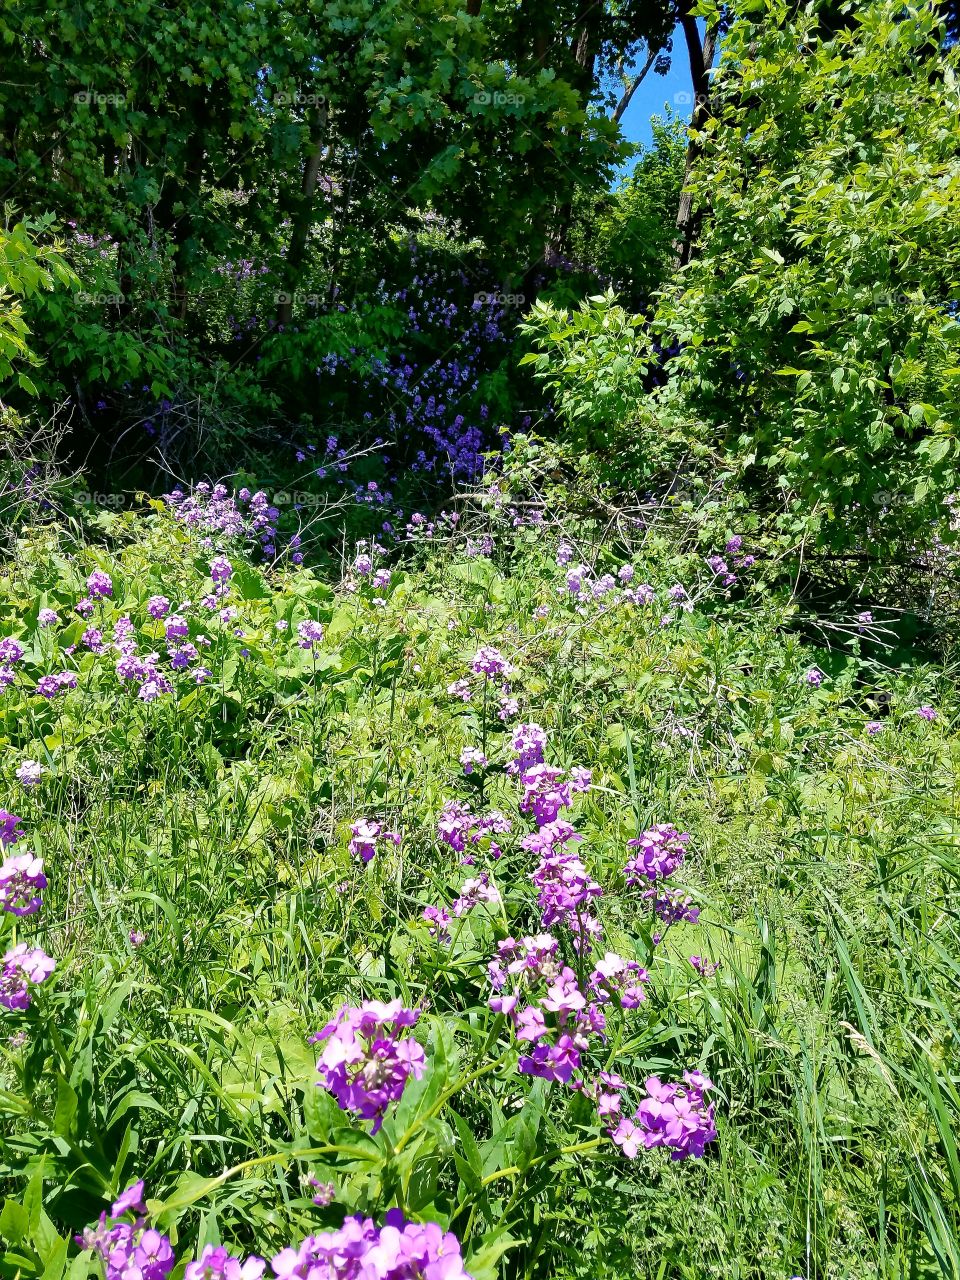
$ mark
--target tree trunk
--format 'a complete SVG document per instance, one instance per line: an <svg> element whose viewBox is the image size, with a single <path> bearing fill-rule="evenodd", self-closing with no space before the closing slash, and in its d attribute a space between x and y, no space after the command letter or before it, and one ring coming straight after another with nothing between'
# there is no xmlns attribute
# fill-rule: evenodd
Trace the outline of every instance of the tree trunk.
<svg viewBox="0 0 960 1280"><path fill-rule="evenodd" d="M585 112L594 87L595 65L600 49L601 24L604 14L604 0L587 0L587 5L580 16L580 26L575 45L576 76L573 84L581 95L583 108ZM561 254L567 242L567 235L572 215L574 192L572 187L556 211L552 233L544 250L552 249ZM577 141L582 140L582 125L578 130Z"/></svg>
<svg viewBox="0 0 960 1280"><path fill-rule="evenodd" d="M706 30L705 40L701 41L695 18L691 12L692 5L687 0L681 12L680 19L688 51L694 98L694 105L690 125L691 131L699 130L710 113L709 86L709 72L713 64L717 34L716 27ZM690 260L697 220L693 207L692 192L688 189L693 167L700 154L700 144L691 135L687 150L683 187L681 193L676 224L677 234L674 244L676 266L681 266Z"/></svg>
<svg viewBox="0 0 960 1280"><path fill-rule="evenodd" d="M324 135L325 131L325 118L315 114L310 133L310 147L305 161L298 206L292 222L290 241L285 264L284 277L284 289L278 304L278 322L282 325L289 325L293 315L294 298L300 282L302 269L306 256L306 244L314 213L314 198L321 164L327 152Z"/></svg>

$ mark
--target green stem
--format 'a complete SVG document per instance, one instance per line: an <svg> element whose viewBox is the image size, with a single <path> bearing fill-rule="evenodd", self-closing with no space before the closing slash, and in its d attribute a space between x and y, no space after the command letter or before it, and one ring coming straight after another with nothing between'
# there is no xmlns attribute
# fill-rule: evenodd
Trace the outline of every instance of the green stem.
<svg viewBox="0 0 960 1280"><path fill-rule="evenodd" d="M512 1054L512 1049L507 1049L500 1057L466 1076L461 1077L443 1093L425 1115L415 1120L400 1138L394 1149L394 1154L399 1154L416 1132L421 1127L438 1114L452 1097L462 1089L498 1068Z"/></svg>

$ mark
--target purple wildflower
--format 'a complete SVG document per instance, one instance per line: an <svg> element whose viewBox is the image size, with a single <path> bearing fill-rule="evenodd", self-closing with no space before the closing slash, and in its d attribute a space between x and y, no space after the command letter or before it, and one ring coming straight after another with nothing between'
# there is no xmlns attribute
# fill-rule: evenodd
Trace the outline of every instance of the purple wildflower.
<svg viewBox="0 0 960 1280"><path fill-rule="evenodd" d="M544 751L547 741L547 732L536 723L521 723L516 726L513 732L511 744L516 754L514 760L507 765L507 773L511 774L524 773L535 765L544 763Z"/></svg>
<svg viewBox="0 0 960 1280"><path fill-rule="evenodd" d="M461 752L459 760L465 774L469 775L473 772L475 768L485 768L488 763L487 758L480 749L472 747L465 747Z"/></svg>
<svg viewBox="0 0 960 1280"><path fill-rule="evenodd" d="M243 1262L230 1254L224 1245L216 1246L207 1244L201 1253L200 1257L187 1265L184 1274L185 1280L260 1280L266 1268L266 1262L261 1258L252 1256Z"/></svg>
<svg viewBox="0 0 960 1280"><path fill-rule="evenodd" d="M234 569L227 557L221 554L214 558L210 564L210 575L212 580L216 583L224 583L233 575Z"/></svg>
<svg viewBox="0 0 960 1280"><path fill-rule="evenodd" d="M8 856L0 866L0 911L5 911L19 917L35 914L41 907L41 892L47 885L47 880L43 873L43 861L31 853Z"/></svg>
<svg viewBox="0 0 960 1280"><path fill-rule="evenodd" d="M454 682L448 686L447 691L448 695L459 698L466 703L472 699L472 691L468 679L461 679Z"/></svg>
<svg viewBox="0 0 960 1280"><path fill-rule="evenodd" d="M370 1218L348 1217L340 1230L308 1236L297 1250L289 1246L271 1260L277 1280L365 1280L419 1280L469 1280L462 1261L459 1242L454 1235L435 1224L407 1223L398 1209L386 1213L384 1226L378 1229ZM201 1280L187 1275L186 1280Z"/></svg>
<svg viewBox="0 0 960 1280"><path fill-rule="evenodd" d="M645 880L653 881L670 876L682 865L690 837L688 833L680 833L672 824L659 824L641 833L639 837L626 842L628 848L638 850L624 867L628 886Z"/></svg>
<svg viewBox="0 0 960 1280"><path fill-rule="evenodd" d="M165 626L165 635L167 640L171 641L184 638L189 635L189 625L186 619L182 615L174 614L167 619Z"/></svg>
<svg viewBox="0 0 960 1280"><path fill-rule="evenodd" d="M93 598L102 597L110 597L113 593L113 584L110 576L101 570L95 570L90 574L86 585L89 596Z"/></svg>
<svg viewBox="0 0 960 1280"><path fill-rule="evenodd" d="M299 648L307 650L311 650L323 641L324 631L322 624L313 620L304 620L299 623L297 629L299 637Z"/></svg>
<svg viewBox="0 0 960 1280"><path fill-rule="evenodd" d="M6 952L0 961L0 1005L12 1011L23 1011L30 1007L32 996L31 987L45 981L55 967L55 961L40 948L29 948L25 942L20 942Z"/></svg>
<svg viewBox="0 0 960 1280"><path fill-rule="evenodd" d="M510 673L512 669L505 657L495 648L485 646L478 650L472 661L471 667L474 673L489 676Z"/></svg>
<svg viewBox="0 0 960 1280"><path fill-rule="evenodd" d="M635 1157L641 1145L647 1148L662 1146L670 1149L672 1158L702 1157L706 1144L716 1139L713 1104L705 1104L704 1093L714 1086L709 1079L698 1072L684 1072L684 1085L662 1082L656 1075L646 1079L647 1097L640 1103L632 1121L624 1117L610 1136L629 1158Z"/></svg>
<svg viewBox="0 0 960 1280"><path fill-rule="evenodd" d="M421 1011L406 1009L398 999L390 1004L372 1000L354 1008L345 1004L325 1027L310 1039L312 1043L326 1042L317 1066L320 1077L318 1085L332 1092L341 1110L358 1113L363 1119L374 1119L373 1134L378 1131L388 1106L400 1099L409 1076L420 1079L425 1071L425 1056L422 1046L412 1037L400 1038L403 1031L416 1025Z"/></svg>
<svg viewBox="0 0 960 1280"><path fill-rule="evenodd" d="M22 819L0 808L0 847L15 844L24 834L21 824Z"/></svg>
<svg viewBox="0 0 960 1280"><path fill-rule="evenodd" d="M6 637L0 641L0 666L9 667L21 661L25 651L21 643L11 637Z"/></svg>
<svg viewBox="0 0 960 1280"><path fill-rule="evenodd" d="M499 905L502 900L496 886L490 886L488 874L482 872L480 876L466 880L460 890L460 895L454 902L451 909L454 916L459 917L472 911L476 906L482 903L493 905Z"/></svg>
<svg viewBox="0 0 960 1280"><path fill-rule="evenodd" d="M395 845L399 845L401 840L400 833L385 831L381 823L375 820L361 818L351 825L352 837L349 847L350 854L359 855L364 864L370 862L376 854L378 841L392 841Z"/></svg>
<svg viewBox="0 0 960 1280"><path fill-rule="evenodd" d="M572 802L570 782L559 782L563 775L563 770L544 764L537 764L522 774L521 781L525 790L519 806L523 813L532 812L538 826L543 826L553 821L558 815L561 808L569 808Z"/></svg>
<svg viewBox="0 0 960 1280"><path fill-rule="evenodd" d="M32 760L23 760L17 768L16 777L23 786L30 787L37 785L40 781L45 770L39 762Z"/></svg>

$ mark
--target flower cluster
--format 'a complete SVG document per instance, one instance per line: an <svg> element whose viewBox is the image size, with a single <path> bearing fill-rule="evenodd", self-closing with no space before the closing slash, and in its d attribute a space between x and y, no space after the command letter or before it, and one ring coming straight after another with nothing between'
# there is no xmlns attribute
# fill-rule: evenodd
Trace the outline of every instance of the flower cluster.
<svg viewBox="0 0 960 1280"><path fill-rule="evenodd" d="M443 908L429 905L422 911L422 918L427 922L430 935L444 942L449 941L449 928L452 918L450 914Z"/></svg>
<svg viewBox="0 0 960 1280"><path fill-rule="evenodd" d="M209 1244L203 1247L200 1257L187 1265L184 1272L185 1280L260 1280L266 1268L266 1261L257 1257L251 1257L243 1262L231 1255L225 1246L214 1246Z"/></svg>
<svg viewBox="0 0 960 1280"><path fill-rule="evenodd" d="M609 950L595 965L588 984L602 1002L615 997L624 1009L636 1008L646 997L643 988L650 975L635 961L629 961Z"/></svg>
<svg viewBox="0 0 960 1280"><path fill-rule="evenodd" d="M459 758L465 774L469 775L476 769L483 769L487 767L488 761L484 753L479 748L467 747L462 750Z"/></svg>
<svg viewBox="0 0 960 1280"><path fill-rule="evenodd" d="M736 573L732 572L730 565L725 557L735 557L732 567L738 570L748 569L756 563L756 558L752 555L740 555L744 538L740 535L735 535L726 542L723 556L716 554L707 557L705 563L722 586L727 587L734 585L738 581Z"/></svg>
<svg viewBox="0 0 960 1280"><path fill-rule="evenodd" d="M512 775L521 774L544 762L544 752L547 741L546 731L536 723L521 723L516 726L512 736L511 745L515 754L514 758L506 767L507 773Z"/></svg>
<svg viewBox="0 0 960 1280"><path fill-rule="evenodd" d="M143 1196L144 1184L140 1180L128 1188L112 1206L109 1215L102 1213L96 1226L86 1230L75 1238L81 1248L94 1250L104 1262L106 1280L162 1280L173 1269L175 1258L169 1238L146 1224ZM134 1222L125 1221L122 1216L130 1211L136 1214Z"/></svg>
<svg viewBox="0 0 960 1280"><path fill-rule="evenodd" d="M643 897L652 903L653 912L667 927L679 923L698 923L700 912L689 895L682 894L679 890L668 888L660 892L651 887L644 892ZM654 943L659 943L662 939L661 934L654 934Z"/></svg>
<svg viewBox="0 0 960 1280"><path fill-rule="evenodd" d="M517 1041L530 1047L517 1059L520 1073L564 1084L592 1100L600 1118L614 1126L608 1132L627 1155L635 1156L640 1146L667 1145L676 1156L699 1155L714 1136L712 1108L702 1102L710 1082L695 1073L685 1077L687 1087L662 1086L651 1076L648 1095L632 1119L623 1115L622 1093L627 1082L605 1070L593 1074L586 1063L596 1041L605 1041L609 1006L630 1011L643 1001L649 976L639 963L608 949L583 981L563 959L560 942L552 932L516 939L509 937L498 944L497 955L487 965L493 993L489 1007L509 1020ZM581 957L599 941L603 928L591 908L603 892L574 850L581 837L560 811L571 807L573 795L592 786L591 770L579 767L566 772L544 762L547 735L537 724L519 725L513 737L514 758L505 771L518 778L522 789L520 807L538 826L521 840L521 848L540 857L532 876L544 930L561 923L569 928ZM690 837L670 824L658 824L628 843L633 853L625 869L627 883L647 885L642 896L652 899L654 912L670 924L680 919L696 920L698 913L689 900L661 883L682 865ZM452 802L445 809L447 831L459 834L465 807ZM423 914L442 938L449 925L450 915L430 907Z"/></svg>
<svg viewBox="0 0 960 1280"><path fill-rule="evenodd" d="M63 671L59 673L42 675L38 680L36 686L36 693L45 698L51 699L68 689L76 688L78 682L75 674L68 671Z"/></svg>
<svg viewBox="0 0 960 1280"><path fill-rule="evenodd" d="M7 950L0 960L0 1006L12 1011L28 1010L32 1001L32 987L45 981L55 968L55 962L40 947L31 947L22 940ZM7 857L0 866L0 911L22 918L36 914L41 908L41 892L47 885L42 860L27 851ZM0 848L18 843L24 834L19 817L0 809Z"/></svg>
<svg viewBox="0 0 960 1280"><path fill-rule="evenodd" d="M3 809L0 809L0 847L15 844L23 837L24 833L19 817Z"/></svg>
<svg viewBox="0 0 960 1280"><path fill-rule="evenodd" d="M5 637L0 642L0 670L3 674L0 684L7 684L12 682L14 678L13 667L22 660L25 651L23 645L12 637Z"/></svg>
<svg viewBox="0 0 960 1280"><path fill-rule="evenodd" d="M680 891L660 883L680 868L684 861L690 836L680 832L671 824L658 824L644 832L636 839L628 841L628 848L638 851L626 862L624 870L627 886L647 884L641 896L650 903L653 913L668 927L681 922L696 923L700 914L691 897L683 895ZM655 945L662 941L662 933L653 933L653 941Z"/></svg>
<svg viewBox="0 0 960 1280"><path fill-rule="evenodd" d="M372 1220L353 1216L345 1219L342 1229L308 1236L298 1248L287 1247L272 1259L272 1267L277 1280L471 1280L464 1267L458 1238L435 1224L408 1223L399 1210L389 1210L380 1229ZM185 1280L201 1280L200 1276L190 1276L189 1271Z"/></svg>
<svg viewBox="0 0 960 1280"><path fill-rule="evenodd" d="M88 595L91 599L113 597L113 584L109 575L101 570L94 570L87 579L87 589Z"/></svg>
<svg viewBox="0 0 960 1280"><path fill-rule="evenodd" d="M454 916L459 917L469 912L482 903L493 905L499 905L501 901L501 896L496 886L489 883L489 874L483 871L479 876L467 879L461 887L460 894L453 904L451 909Z"/></svg>
<svg viewBox="0 0 960 1280"><path fill-rule="evenodd" d="M572 563L574 552L570 544L561 541L557 554L557 565L565 569L563 585L557 587L558 594L569 599L575 606L578 613L585 614L591 606L600 602L600 607L629 604L644 606L649 604L654 600L656 593L652 585L644 583L634 587L630 585L636 576L636 570L632 564L626 563L618 567L616 574L608 573L594 574L585 563Z"/></svg>
<svg viewBox="0 0 960 1280"><path fill-rule="evenodd" d="M579 938L582 946L588 945L588 938L600 934L600 925L590 912L590 901L603 895L601 886L590 877L581 859L571 850L564 848L568 842L582 839L568 822L557 821L543 827L535 834L524 839L523 847L528 849L539 848L542 858L530 878L538 891L538 899L543 925L548 927L562 922Z"/></svg>
<svg viewBox="0 0 960 1280"><path fill-rule="evenodd" d="M55 961L40 948L29 948L24 941L7 950L0 961L0 1005L12 1011L23 1011L30 1007L32 998L31 987L45 981L55 968Z"/></svg>
<svg viewBox="0 0 960 1280"><path fill-rule="evenodd" d="M572 803L573 783L569 780L563 781L564 770L543 763L532 766L521 775L523 790L520 806L522 812L531 814L539 827L554 822L562 808L569 808Z"/></svg>
<svg viewBox="0 0 960 1280"><path fill-rule="evenodd" d="M704 1093L714 1086L708 1078L696 1071L684 1073L683 1084L664 1083L656 1076L649 1077L645 1083L647 1094L632 1117L622 1116L610 1136L629 1158L635 1158L641 1146L649 1148L660 1146L670 1149L673 1160L703 1156L706 1144L716 1139L713 1104L705 1104Z"/></svg>
<svg viewBox="0 0 960 1280"><path fill-rule="evenodd" d="M509 818L499 810L493 810L485 816L473 815L468 803L452 800L445 803L438 819L438 838L457 852L464 852L468 846L478 846L486 838L509 833L513 828ZM491 839L488 849L493 858L500 858L501 851L497 843Z"/></svg>
<svg viewBox="0 0 960 1280"><path fill-rule="evenodd" d="M362 818L351 824L352 837L349 846L350 853L361 858L362 862L369 863L377 853L379 842L387 840L399 846L401 839L399 833L385 830L379 821Z"/></svg>
<svg viewBox="0 0 960 1280"><path fill-rule="evenodd" d="M48 884L43 872L43 861L29 852L10 856L0 865L0 909L19 917L35 914L41 907L40 893Z"/></svg>
<svg viewBox="0 0 960 1280"><path fill-rule="evenodd" d="M39 761L26 759L22 761L15 770L18 781L25 787L31 787L40 783L43 775L46 771Z"/></svg>
<svg viewBox="0 0 960 1280"><path fill-rule="evenodd" d="M719 970L721 966L721 961L711 962L698 955L693 955L689 957L689 964L699 976L706 978L714 976Z"/></svg>
<svg viewBox="0 0 960 1280"><path fill-rule="evenodd" d="M286 1247L271 1258L270 1264L275 1280L472 1280L465 1270L457 1237L433 1223L409 1223L398 1209L388 1210L382 1227L359 1216L346 1217L340 1229L307 1236L299 1245ZM164 1280L177 1263L170 1239L148 1224L142 1180L131 1185L96 1223L74 1238L79 1247L95 1252L103 1262L106 1280ZM222 1245L206 1244L197 1259L181 1264L185 1280L261 1280L267 1270L267 1261L254 1255L242 1261ZM310 1180L321 1191L313 1200L322 1206L331 1203L333 1188Z"/></svg>
<svg viewBox="0 0 960 1280"><path fill-rule="evenodd" d="M687 844L690 839L689 833L680 833L672 824L659 824L643 832L638 838L627 841L627 847L637 851L630 859L624 868L627 884L632 885L646 880L653 881L665 878L675 873L683 863Z"/></svg>
<svg viewBox="0 0 960 1280"><path fill-rule="evenodd" d="M341 1109L375 1121L371 1133L378 1132L388 1105L400 1099L409 1075L421 1079L425 1069L425 1056L422 1046L412 1037L400 1038L403 1031L416 1025L421 1011L408 1009L398 1000L388 1004L377 1001L366 1002L357 1008L344 1004L335 1016L322 1030L311 1037L311 1043L325 1042L317 1067L320 1078L318 1084L332 1093Z"/></svg>
<svg viewBox="0 0 960 1280"><path fill-rule="evenodd" d="M513 674L515 669L500 651L490 646L482 646L476 653L471 662L471 673L475 676L483 676L485 696L499 676L499 696L498 717L503 721L510 719L519 712L519 704L511 694L509 679ZM450 684L447 688L448 694L465 702L472 701L474 690L470 677L461 677Z"/></svg>
<svg viewBox="0 0 960 1280"><path fill-rule="evenodd" d="M299 638L298 643L301 649L311 650L321 643L324 637L324 628L319 622L312 620L306 620L299 623L297 629Z"/></svg>
<svg viewBox="0 0 960 1280"><path fill-rule="evenodd" d="M452 904L449 913L445 908L429 905L422 911L422 918L427 922L430 934L443 942L450 941L450 927L452 920L468 914L481 904L496 906L500 905L502 901L500 893L496 886L490 883L489 874L482 871L479 876L468 878L462 885L458 896Z"/></svg>
<svg viewBox="0 0 960 1280"><path fill-rule="evenodd" d="M471 665L472 671L476 674L482 674L489 677L499 675L510 675L513 670L512 666L500 651L494 648L486 646L479 649L473 659Z"/></svg>
<svg viewBox="0 0 960 1280"><path fill-rule="evenodd" d="M494 1011L505 1015L511 1021L518 1041L530 1043L530 1051L519 1058L518 1071L589 1092L590 1087L583 1078L574 1079L574 1073L580 1070L592 1037L603 1037L606 1026L604 1006L616 998L623 1008L635 1008L645 997L642 987L649 977L639 964L609 951L588 976L585 989L581 989L574 971L562 962L558 940L550 932L517 940L510 937L498 944L498 956L488 964L488 974L495 993L488 1002Z"/></svg>
<svg viewBox="0 0 960 1280"><path fill-rule="evenodd" d="M278 509L270 503L266 493L261 491L252 494L243 487L233 497L222 483L211 486L205 482L197 485L190 495L178 489L164 496L164 501L176 521L199 535L200 546L206 550L213 550L215 540L238 539L258 543L264 558L273 559L276 554Z"/></svg>

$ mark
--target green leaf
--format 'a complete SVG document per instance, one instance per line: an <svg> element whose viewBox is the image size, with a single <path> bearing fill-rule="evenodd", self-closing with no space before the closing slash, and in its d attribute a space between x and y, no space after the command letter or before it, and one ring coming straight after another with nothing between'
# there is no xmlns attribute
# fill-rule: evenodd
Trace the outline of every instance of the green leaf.
<svg viewBox="0 0 960 1280"><path fill-rule="evenodd" d="M27 1210L20 1204L10 1199L6 1199L0 1212L0 1236L8 1245L17 1245L27 1238L30 1228L29 1216Z"/></svg>

